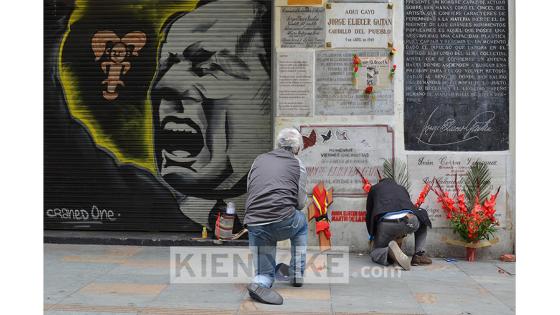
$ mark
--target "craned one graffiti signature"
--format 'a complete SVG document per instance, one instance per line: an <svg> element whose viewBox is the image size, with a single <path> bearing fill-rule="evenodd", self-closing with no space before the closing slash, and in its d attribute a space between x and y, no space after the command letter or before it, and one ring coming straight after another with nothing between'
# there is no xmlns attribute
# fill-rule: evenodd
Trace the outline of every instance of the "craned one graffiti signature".
<svg viewBox="0 0 560 315"><path fill-rule="evenodd" d="M46 216L52 218L56 218L64 220L73 221L70 223L74 223L77 221L83 221L83 223L102 223L105 221L111 222L116 221L119 214L114 211L110 209L100 209L95 205L93 205L90 211L82 208L78 209L64 208L65 207L57 208L50 208L46 210Z"/></svg>

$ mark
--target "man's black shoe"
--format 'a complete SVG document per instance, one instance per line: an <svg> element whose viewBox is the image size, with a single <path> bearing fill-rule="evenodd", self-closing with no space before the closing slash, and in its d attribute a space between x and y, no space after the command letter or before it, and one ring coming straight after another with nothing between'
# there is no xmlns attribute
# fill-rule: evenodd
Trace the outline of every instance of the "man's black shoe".
<svg viewBox="0 0 560 315"><path fill-rule="evenodd" d="M297 287L302 287L303 285L303 278L295 277L297 278L292 278L291 282L292 286Z"/></svg>
<svg viewBox="0 0 560 315"><path fill-rule="evenodd" d="M275 291L269 288L265 288L260 286L255 283L252 283L247 286L247 288L252 299L262 303L269 304L279 305L283 304L283 300L282 296Z"/></svg>

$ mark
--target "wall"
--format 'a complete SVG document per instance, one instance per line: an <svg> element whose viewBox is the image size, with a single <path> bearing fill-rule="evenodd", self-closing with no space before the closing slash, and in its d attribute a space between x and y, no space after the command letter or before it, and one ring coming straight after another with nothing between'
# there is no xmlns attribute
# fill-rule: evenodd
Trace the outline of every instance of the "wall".
<svg viewBox="0 0 560 315"><path fill-rule="evenodd" d="M515 59L514 44L515 32L514 1L508 1L509 87L509 112L506 107L506 129L508 145L505 150L491 151L472 149L467 150L455 148L438 151L426 151L406 149L404 118L405 114L404 55L404 1L393 1L393 44L398 53L391 59L398 67L393 79L393 113L349 114L327 116L316 113L306 117L299 112L294 116L290 117L278 110L278 104L282 99L278 92L278 77L275 77L275 95L276 112L274 122L275 135L283 127L328 126L347 126L380 125L387 126L394 132L393 157L406 162L421 154L434 159L444 154L450 159L464 160L468 158L499 160L496 176L502 184L499 200L500 226L497 235L499 242L489 248L479 250L479 255L483 258L495 258L504 253L512 253L515 249L515 96ZM363 217L365 210L365 194L348 196L337 195L335 190L335 201L329 210L338 211L347 211L343 220L338 216L337 220L332 222L333 245L349 245L352 250L363 251L367 249L367 233ZM447 245L445 238L456 239L451 229L440 222L429 231L427 250L431 254L437 256L464 256L464 248ZM315 53L327 50L344 50L340 48L317 47L309 48L281 48L281 8L288 6L287 1L276 0L275 5L275 64L278 70L278 54L296 54L300 51ZM412 198L416 198L422 178L412 165L408 162L410 182L414 184L412 188ZM327 3L344 2L352 3L383 2L387 1L321 1L315 7L324 7ZM432 208L431 216L439 215L432 195L427 202ZM310 244L317 244L313 224L310 224ZM371 166L375 167L380 165L379 158L391 158L382 154L374 157ZM312 93L316 94L315 87L322 78L314 78ZM318 163L316 159L303 160L308 164L314 165ZM353 62L349 58L342 67L351 67ZM408 237L406 243L408 250L412 245L412 238ZM311 112L318 105L315 98ZM363 49L347 48L347 50L363 51ZM352 185L359 185L359 176ZM319 71L315 59L314 71ZM373 175L369 180L376 181ZM352 76L348 76L349 83Z"/></svg>

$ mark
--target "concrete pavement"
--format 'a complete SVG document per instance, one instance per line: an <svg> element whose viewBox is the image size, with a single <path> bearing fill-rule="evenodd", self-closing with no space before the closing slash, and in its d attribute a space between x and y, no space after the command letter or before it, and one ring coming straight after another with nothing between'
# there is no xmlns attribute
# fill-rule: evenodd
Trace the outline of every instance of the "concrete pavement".
<svg viewBox="0 0 560 315"><path fill-rule="evenodd" d="M265 305L253 302L246 292L245 284L169 284L169 247L44 244L44 309L46 314L261 314L397 314L515 314L515 263L504 263L497 261L485 261L470 263L464 261L448 262L442 259L435 259L432 265L395 273L395 267L382 268L386 273L394 276L369 278L361 276L360 271L365 267L374 266L367 255L350 254L350 284L306 284L301 288L294 288L285 283L278 282L273 286L284 298L284 304L280 306Z"/></svg>

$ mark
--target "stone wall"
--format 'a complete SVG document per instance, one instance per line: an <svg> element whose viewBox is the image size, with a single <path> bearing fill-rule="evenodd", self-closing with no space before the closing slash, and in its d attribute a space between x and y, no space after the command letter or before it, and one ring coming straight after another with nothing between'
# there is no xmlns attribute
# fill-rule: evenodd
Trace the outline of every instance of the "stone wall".
<svg viewBox="0 0 560 315"><path fill-rule="evenodd" d="M394 76L387 82L383 72L374 67L366 69L359 76L374 73L378 76L360 78L355 91L347 89L352 83L352 76L347 73L352 66L351 54L358 53L366 62L375 62L375 56L384 51L388 54L390 47L383 36L368 36L367 29L384 29L379 25L367 27L373 24L382 24L383 14L379 5L370 22L358 19L369 16L357 13L355 20L345 22L352 24L352 35L357 26L365 24L363 38L368 44L351 44L345 48L338 47L340 41L333 40L326 23L338 23L329 11L341 3L357 3L365 9L369 9L368 3L382 3L385 8L387 1L300 1L300 3L315 3L312 10L290 5L299 1L276 0L274 20L275 52L273 61L276 71L273 96L275 105L274 134L284 127L294 127L302 130L307 146L303 153L311 152L303 161L316 172L322 166L332 170L322 173L335 189L334 203L329 209L336 213L332 223L333 245L349 246L354 251L367 251L367 232L364 222L365 194L359 192L360 178L348 171L356 164L361 171L379 167L383 158L395 158L408 163L412 199L417 197L423 177L430 173L430 166L418 167L418 158L424 156L433 161L433 176L451 174L442 172L439 164L443 156L446 161L462 161L463 169L468 158L498 161L492 171L495 184L502 186L497 211L500 215L499 243L479 251L480 258L495 258L515 250L515 54L514 1L507 0L507 48L509 55L507 71L509 75L505 97L484 100L481 93L471 102L452 97L442 98L448 103L447 114L455 115L457 122L479 119L467 115L476 111L493 111L495 115L480 120L481 126L488 121L489 129L479 128L468 135L450 135L469 140L471 135L479 138L464 144L419 148L411 144L409 135L416 124L409 122L405 129L405 114L414 107L405 101L405 5L412 7L422 1L394 1L390 15L392 27L392 45L396 50L396 55L387 58L390 67L397 65ZM464 248L446 245L445 238L457 238L443 220L429 231L427 250L434 256L464 256ZM383 129L385 133L370 132L364 137L352 136L360 142L349 144L342 134L346 131L350 134L358 126ZM499 1L492 7L463 7L465 15L477 16L480 12L503 11ZM371 77L376 89L376 99L370 103L362 91ZM342 78L347 77L347 81L336 81L336 71L325 71L324 67L345 60L340 66ZM485 20L499 23L500 14L495 14L487 18L471 19L461 26L469 29L468 22ZM489 85L479 77L470 78L483 94ZM317 244L313 223L310 223L309 245ZM479 47L476 58L493 49L487 45ZM430 215L438 217L434 200L427 200L427 206L434 206ZM461 86L464 82L450 81L449 86ZM473 61L466 60L465 68L473 68ZM486 64L493 60L488 58L474 61ZM449 33L452 29L448 23L441 30ZM338 154L334 158L314 152ZM374 171L368 178L373 182L377 181ZM337 163L347 168L337 173ZM324 59L331 51L337 58ZM296 86L285 85L291 80L297 80ZM341 147L351 147L350 151L336 151ZM503 34L499 30L490 29L491 34ZM472 106L473 110L464 111L461 106ZM426 117L416 114L419 121L426 121ZM408 236L406 243L409 248L413 241ZM437 10L448 11L453 8L438 7ZM461 172L461 168L454 167L450 172ZM309 32L298 33L297 26ZM332 178L341 178L341 183L333 182ZM466 39L466 47L475 47ZM286 39L288 33L298 38ZM453 2L441 0L438 5ZM435 6L436 1L423 1ZM354 10L356 6L348 5L348 9ZM288 21L296 25L290 29ZM369 160L363 164L362 156ZM325 92L330 96L325 101ZM449 61L441 59L440 64ZM313 138L311 130L316 130Z"/></svg>

